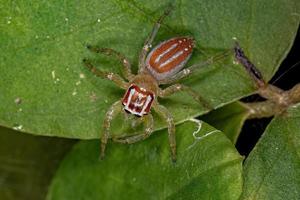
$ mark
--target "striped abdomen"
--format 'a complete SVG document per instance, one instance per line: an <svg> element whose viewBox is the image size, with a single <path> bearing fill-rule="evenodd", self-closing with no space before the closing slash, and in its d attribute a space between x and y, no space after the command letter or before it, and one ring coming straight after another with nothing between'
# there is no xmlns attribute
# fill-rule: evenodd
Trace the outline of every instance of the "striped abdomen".
<svg viewBox="0 0 300 200"><path fill-rule="evenodd" d="M157 80L161 80L172 76L181 70L191 55L194 45L194 39L187 37L177 37L163 42L157 46L151 51L147 57L146 62L146 67L150 72Z"/></svg>

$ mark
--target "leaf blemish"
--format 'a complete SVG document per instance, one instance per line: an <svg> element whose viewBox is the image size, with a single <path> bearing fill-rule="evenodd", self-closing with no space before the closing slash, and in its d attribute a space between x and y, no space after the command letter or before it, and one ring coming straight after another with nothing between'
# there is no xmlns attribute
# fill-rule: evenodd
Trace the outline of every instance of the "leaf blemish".
<svg viewBox="0 0 300 200"><path fill-rule="evenodd" d="M7 17L8 21L7 19L7 24L11 24L11 21L12 17Z"/></svg>
<svg viewBox="0 0 300 200"><path fill-rule="evenodd" d="M196 135L196 134L200 132L202 127L202 121L198 120L194 118L190 118L192 119L189 119L189 121L195 122L198 126L196 131L193 132L193 137L196 139L198 139Z"/></svg>
<svg viewBox="0 0 300 200"><path fill-rule="evenodd" d="M22 99L19 97L17 97L14 102L16 102L14 103L18 105L22 103Z"/></svg>
<svg viewBox="0 0 300 200"><path fill-rule="evenodd" d="M234 59L232 63L235 65L238 65L239 63L235 60Z"/></svg>
<svg viewBox="0 0 300 200"><path fill-rule="evenodd" d="M77 93L76 89L74 89L72 93L72 94L74 97Z"/></svg>
<svg viewBox="0 0 300 200"><path fill-rule="evenodd" d="M14 130L22 130L23 126L18 124L15 124L13 127Z"/></svg>
<svg viewBox="0 0 300 200"><path fill-rule="evenodd" d="M202 125L202 121L197 119L192 118L188 120L194 122L198 125L198 126L196 131L192 132L194 133L192 134L195 140L191 145L187 147L187 150L191 149L194 145L204 138L209 136L210 135L214 133L221 132L218 130L214 130L207 133L201 136L197 136L197 134L201 131Z"/></svg>
<svg viewBox="0 0 300 200"><path fill-rule="evenodd" d="M52 79L56 79L54 80L54 84L55 84L61 80L58 78L56 78L55 70L54 69L51 73Z"/></svg>
<svg viewBox="0 0 300 200"><path fill-rule="evenodd" d="M86 78L84 77L86 76L82 73L80 73L79 77L82 79Z"/></svg>
<svg viewBox="0 0 300 200"><path fill-rule="evenodd" d="M96 102L97 98L98 98L94 92L93 91L89 97L91 102Z"/></svg>
<svg viewBox="0 0 300 200"><path fill-rule="evenodd" d="M51 73L53 79L55 79L55 72L54 69Z"/></svg>

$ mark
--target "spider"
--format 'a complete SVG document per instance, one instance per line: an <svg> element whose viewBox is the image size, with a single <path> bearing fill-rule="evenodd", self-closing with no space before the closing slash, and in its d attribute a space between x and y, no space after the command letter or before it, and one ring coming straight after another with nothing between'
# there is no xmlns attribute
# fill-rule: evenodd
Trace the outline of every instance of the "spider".
<svg viewBox="0 0 300 200"><path fill-rule="evenodd" d="M184 84L174 83L192 74L197 69L202 66L210 64L215 61L225 56L222 54L218 55L204 62L193 65L188 68L183 69L191 55L195 42L192 37L175 37L161 43L157 46L148 54L152 43L157 33L164 18L169 14L170 10L166 10L162 16L157 21L154 26L151 33L146 40L139 56L139 69L136 76L131 71L131 65L128 59L119 52L109 48L98 48L93 46L87 45L87 47L90 51L114 56L122 62L123 66L123 75L129 82L125 81L122 77L117 74L102 71L93 66L89 60L83 59L85 66L93 73L99 77L113 81L115 84L126 91L122 99L114 103L107 111L103 124L103 134L101 138L101 147L100 158L104 158L106 146L110 136L114 142L130 144L143 140L149 137L153 131L153 118L150 112L152 107L167 123L169 143L171 151L171 159L176 162L176 149L175 126L173 118L170 112L162 105L158 103L157 97L163 98L171 95L177 92L182 91L186 92L198 102L206 107L210 107L208 103L196 92ZM111 137L110 132L111 123L115 116L122 111L138 116L145 126L143 133L138 133L127 136ZM158 85L173 84L163 90Z"/></svg>

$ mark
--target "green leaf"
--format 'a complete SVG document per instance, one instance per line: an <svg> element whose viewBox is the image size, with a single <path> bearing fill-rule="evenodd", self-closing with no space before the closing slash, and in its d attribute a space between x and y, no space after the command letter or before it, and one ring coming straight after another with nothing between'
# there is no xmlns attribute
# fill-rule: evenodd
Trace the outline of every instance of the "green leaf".
<svg viewBox="0 0 300 200"><path fill-rule="evenodd" d="M248 115L247 109L242 104L238 102L234 102L234 103L227 105L216 110L214 110L207 114L200 117L200 119L220 130L235 144L241 131L243 125Z"/></svg>
<svg viewBox="0 0 300 200"><path fill-rule="evenodd" d="M95 77L82 66L82 58L89 58L100 68L104 70L119 73L121 65L116 59L92 54L85 48L86 44L96 45L115 49L125 54L132 62L137 71L138 54L154 23L166 8L169 2L163 1L121 1L117 0L111 1L98 0L82 1L70 1L66 2L61 0L43 1L9 1L1 0L0 42L1 54L0 70L1 74L0 85L0 124L7 127L22 127L22 131L37 134L86 139L99 137L104 114L111 104L122 97L124 92L119 89L110 82ZM260 68L267 79L273 75L281 61L287 53L294 39L299 22L299 0L288 0L240 1L234 0L224 1L218 0L208 1L184 0L174 2L174 10L164 23L155 41L154 46L161 41L180 35L190 35L194 36L199 47L194 53L188 65L200 62L215 54L233 47L233 36L238 39L252 60ZM216 108L250 94L254 89L252 82L242 67L234 64L232 58L204 68L184 83L192 87ZM185 94L180 93L160 102L168 107L173 114L176 122L181 122L208 111L201 107ZM156 129L165 127L163 123L157 120Z"/></svg>
<svg viewBox="0 0 300 200"><path fill-rule="evenodd" d="M200 127L194 122L187 122L178 126L177 127L178 158L176 163L173 163L170 158L168 139L166 131L161 131L157 132L146 141L137 143L132 145L108 144L108 149L105 159L100 161L98 160L99 148L99 141L83 141L76 145L62 163L55 176L50 187L47 200L72 199L186 199L202 199L227 200L238 199L241 193L242 185L242 158L238 153L232 144L222 133L203 123L200 132L194 132ZM198 139L207 133L208 136Z"/></svg>
<svg viewBox="0 0 300 200"><path fill-rule="evenodd" d="M44 199L50 182L53 175L64 155L70 148L74 144L73 140L44 137L39 137L26 134L21 134L16 131L6 128L0 127L0 195L1 199L6 200L35 199Z"/></svg>
<svg viewBox="0 0 300 200"><path fill-rule="evenodd" d="M269 125L252 152L250 154L245 163L245 180L243 194L240 200L251 200L255 199L274 200L283 200L287 199L292 200L296 200L300 199L300 128L300 105L290 108L287 113L282 116L275 117Z"/></svg>

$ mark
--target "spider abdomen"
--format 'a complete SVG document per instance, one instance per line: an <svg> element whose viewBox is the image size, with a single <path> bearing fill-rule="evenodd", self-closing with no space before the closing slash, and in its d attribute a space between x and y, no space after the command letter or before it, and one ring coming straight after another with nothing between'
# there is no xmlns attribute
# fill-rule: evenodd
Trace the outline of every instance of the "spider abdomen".
<svg viewBox="0 0 300 200"><path fill-rule="evenodd" d="M191 56L194 45L194 39L187 37L177 37L163 42L157 46L151 51L147 57L146 62L146 66L150 73L159 81L172 76L178 72L182 69L189 58Z"/></svg>
<svg viewBox="0 0 300 200"><path fill-rule="evenodd" d="M124 106L124 110L130 113L140 117L149 113L151 108L152 103L154 99L154 94L151 92L139 87L139 86L132 84L128 89L125 94L123 98L122 103Z"/></svg>

